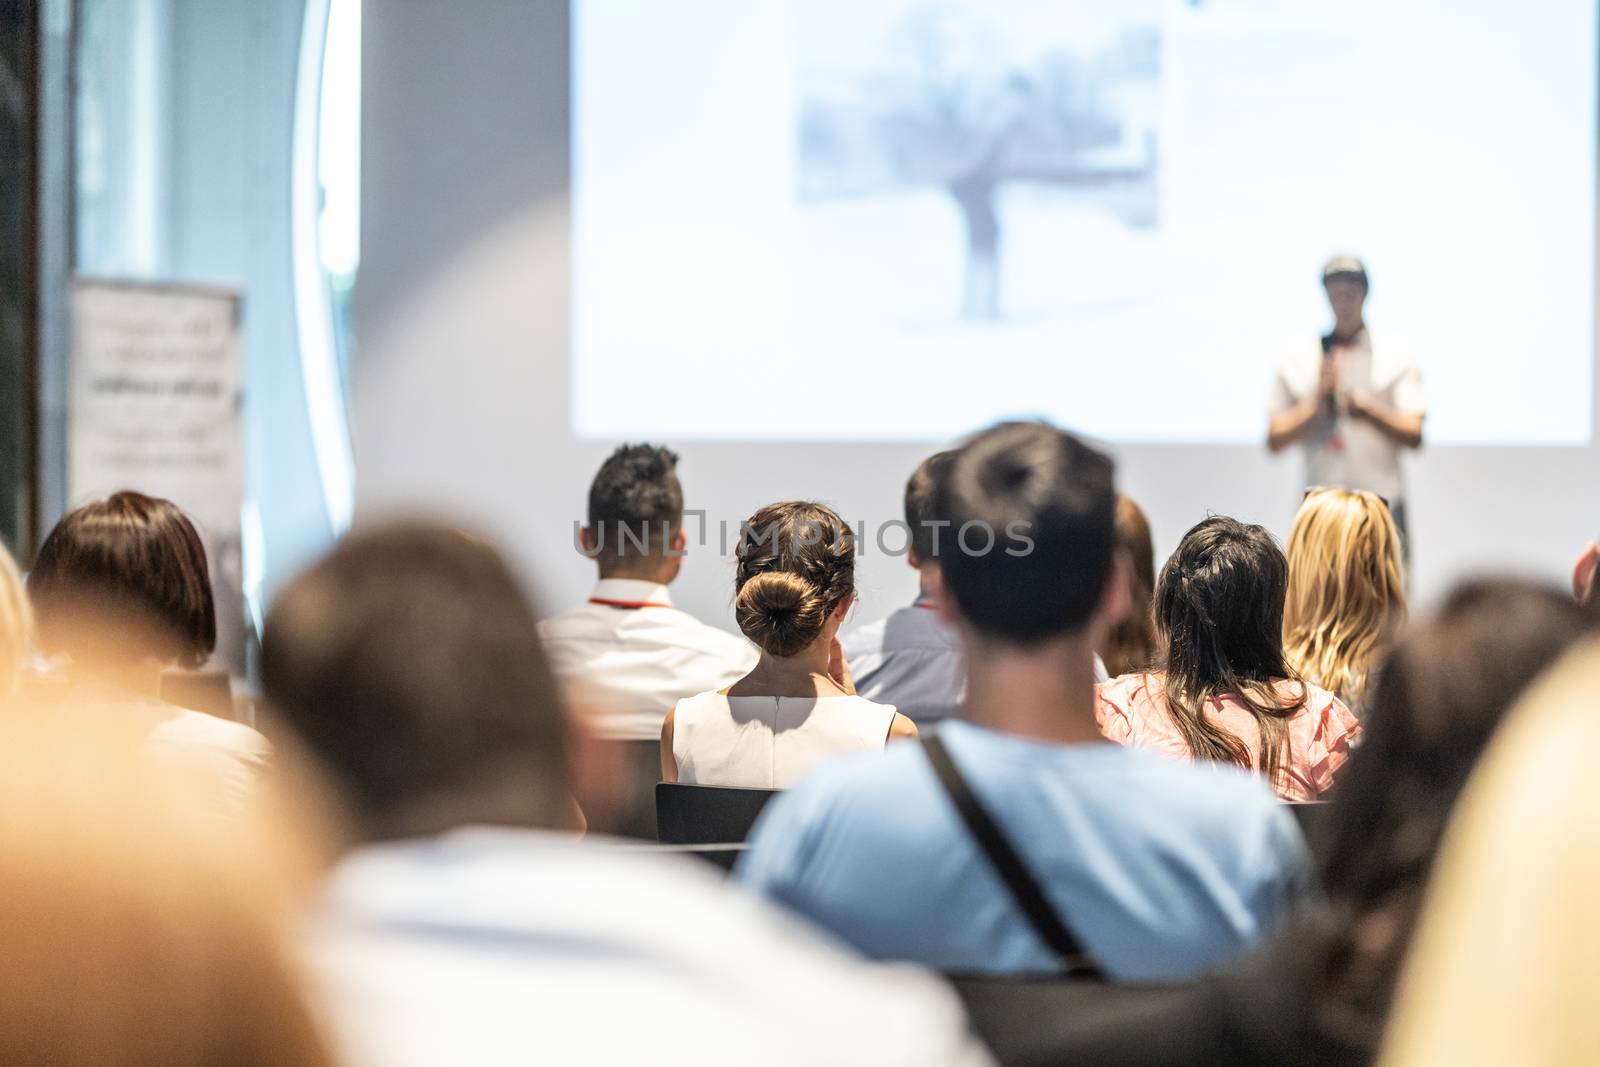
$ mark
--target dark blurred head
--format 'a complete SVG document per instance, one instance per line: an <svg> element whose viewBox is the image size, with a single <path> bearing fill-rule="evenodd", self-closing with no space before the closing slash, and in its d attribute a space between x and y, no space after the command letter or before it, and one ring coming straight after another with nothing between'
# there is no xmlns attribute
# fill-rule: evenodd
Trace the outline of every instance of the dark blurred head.
<svg viewBox="0 0 1600 1067"><path fill-rule="evenodd" d="M654 578L681 529L684 505L682 489L676 471L678 456L666 448L649 444L621 445L600 467L589 490L587 524L588 549L606 577L640 576Z"/></svg>
<svg viewBox="0 0 1600 1067"><path fill-rule="evenodd" d="M330 555L295 579L276 601L267 621L262 648L262 682L269 705L300 734L343 791L366 838L374 839L433 834L464 824L567 826L572 814L565 715L536 630L534 611L504 561L486 542L464 532L425 524L396 524L349 535Z"/></svg>
<svg viewBox="0 0 1600 1067"><path fill-rule="evenodd" d="M1153 541L1148 520L1139 505L1125 495L1117 498L1115 527L1117 548L1128 559L1129 608L1127 617L1112 629L1102 657L1112 678L1151 667L1156 653L1156 646L1153 604L1155 582Z"/></svg>
<svg viewBox="0 0 1600 1067"><path fill-rule="evenodd" d="M1043 423L1016 422L997 425L964 444L935 488L934 512L948 523L939 559L945 587L963 619L977 634L992 640L1026 646L1084 630L1100 606L1113 565L1115 497L1112 460L1071 435Z"/></svg>
<svg viewBox="0 0 1600 1067"><path fill-rule="evenodd" d="M1216 515L1191 528L1163 569L1155 593L1155 619L1165 651L1164 662L1166 704L1195 758L1235 763L1250 769L1255 763L1244 740L1214 724L1204 712L1205 701L1225 695L1238 698L1256 719L1261 731L1261 771L1274 782L1283 764L1287 717L1304 706L1303 698L1286 704L1277 692L1277 682L1294 677L1284 659L1281 630L1288 576L1287 560L1275 541L1263 527Z"/></svg>
<svg viewBox="0 0 1600 1067"><path fill-rule="evenodd" d="M1307 967L1330 991L1312 1000L1321 1007L1320 1024L1349 1043L1374 1048L1390 1001L1398 965L1409 941L1428 876L1451 810L1479 756L1522 691L1573 644L1596 628L1595 617L1556 589L1509 579L1473 581L1456 588L1436 614L1407 630L1393 648L1372 689L1361 743L1336 787L1319 853L1329 905L1327 955L1308 956Z"/></svg>
<svg viewBox="0 0 1600 1067"><path fill-rule="evenodd" d="M837 626L853 594L856 544L852 530L832 509L814 502L792 501L765 506L744 523L736 550L736 619L742 632L768 654L780 657L794 656Z"/></svg>
<svg viewBox="0 0 1600 1067"><path fill-rule="evenodd" d="M913 566L920 567L936 563L939 555L954 538L947 528L939 527L933 508L936 485L952 466L956 453L952 449L934 454L923 461L907 482L904 497L904 520L911 531L909 560Z"/></svg>
<svg viewBox="0 0 1600 1067"><path fill-rule="evenodd" d="M76 661L117 660L197 667L207 659L216 645L217 623L206 557L199 535L186 515L172 502L128 490L70 512L59 521L41 546L27 584L36 611L40 645L46 652L64 652Z"/></svg>

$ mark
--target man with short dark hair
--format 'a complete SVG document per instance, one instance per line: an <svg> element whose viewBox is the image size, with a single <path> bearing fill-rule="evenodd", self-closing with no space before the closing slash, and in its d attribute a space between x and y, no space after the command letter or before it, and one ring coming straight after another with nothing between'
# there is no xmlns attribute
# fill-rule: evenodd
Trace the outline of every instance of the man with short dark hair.
<svg viewBox="0 0 1600 1067"><path fill-rule="evenodd" d="M921 726L958 714L964 685L964 666L956 633L938 613L938 556L954 539L954 533L942 527L931 511L937 477L954 460L954 451L943 451L925 459L908 480L904 496L904 521L908 530L907 561L918 572L919 588L915 602L890 614L887 618L855 628L840 639L859 696L892 706Z"/></svg>
<svg viewBox="0 0 1600 1067"><path fill-rule="evenodd" d="M597 472L589 492L587 522L580 534L582 551L596 562L600 577L587 602L544 621L539 628L554 669L602 740L616 742L634 785L635 807L614 830L652 839L655 834L653 787L659 772L658 741L666 714L682 699L727 687L752 670L759 656L745 639L705 624L673 606L668 587L678 575L687 541L683 523L684 496L676 470L678 457L665 447L637 444L618 447Z"/></svg>
<svg viewBox="0 0 1600 1067"><path fill-rule="evenodd" d="M958 1005L931 979L867 967L823 945L705 870L626 845L577 840L568 729L529 605L500 555L478 537L429 525L398 525L354 533L279 595L266 624L262 656L263 686L272 709L301 735L352 813L358 846L334 868L312 936L313 957L340 1048L349 1062L387 1065L629 1063L694 1067L719 1063L979 1064L986 1061L965 1033Z"/></svg>
<svg viewBox="0 0 1600 1067"><path fill-rule="evenodd" d="M1137 981L1179 980L1203 973L1249 946L1276 921L1302 886L1307 856L1296 825L1259 780L1234 768L1187 764L1154 752L1110 744L1099 733L1093 651L1127 609L1126 563L1115 554L1113 466L1108 458L1059 430L1037 422L999 424L966 444L937 483L933 511L950 524L951 546L940 553L941 611L959 633L969 667L963 718L936 726L937 745L899 744L872 760L846 760L821 769L767 808L736 875L876 958L909 960L957 973L1042 973L1063 970L1069 956L1085 955L1110 978ZM960 789L970 790L1027 875L1003 874L1002 848L975 829L970 807L958 809Z"/></svg>

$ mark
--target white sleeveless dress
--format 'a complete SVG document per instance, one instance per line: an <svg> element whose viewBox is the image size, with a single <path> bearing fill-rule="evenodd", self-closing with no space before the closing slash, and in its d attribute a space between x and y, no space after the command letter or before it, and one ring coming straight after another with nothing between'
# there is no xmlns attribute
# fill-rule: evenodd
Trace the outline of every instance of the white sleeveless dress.
<svg viewBox="0 0 1600 1067"><path fill-rule="evenodd" d="M798 697L728 697L712 691L679 702L674 715L673 748L680 783L730 787L786 789L813 767L846 752L883 749L896 709L856 696Z"/></svg>

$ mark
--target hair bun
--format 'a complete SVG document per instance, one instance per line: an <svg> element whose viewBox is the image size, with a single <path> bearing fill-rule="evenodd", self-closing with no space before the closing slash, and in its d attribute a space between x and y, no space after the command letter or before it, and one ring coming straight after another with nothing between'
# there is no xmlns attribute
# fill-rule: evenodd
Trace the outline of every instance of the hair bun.
<svg viewBox="0 0 1600 1067"><path fill-rule="evenodd" d="M825 601L810 581L792 572L771 571L753 575L739 590L735 607L737 622L742 632L765 651L777 657L792 656L808 646L820 635L827 616Z"/></svg>

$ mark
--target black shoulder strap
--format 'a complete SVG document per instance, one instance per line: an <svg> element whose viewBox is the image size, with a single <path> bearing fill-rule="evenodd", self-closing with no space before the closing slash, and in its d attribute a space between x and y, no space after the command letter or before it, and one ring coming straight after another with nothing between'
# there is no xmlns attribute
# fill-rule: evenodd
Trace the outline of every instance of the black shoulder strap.
<svg viewBox="0 0 1600 1067"><path fill-rule="evenodd" d="M1062 921L1037 882L1003 833L975 796L939 738L931 733L920 736L922 748L943 787L974 839L983 851L1039 937L1060 958L1065 974L1099 974L1099 968Z"/></svg>

